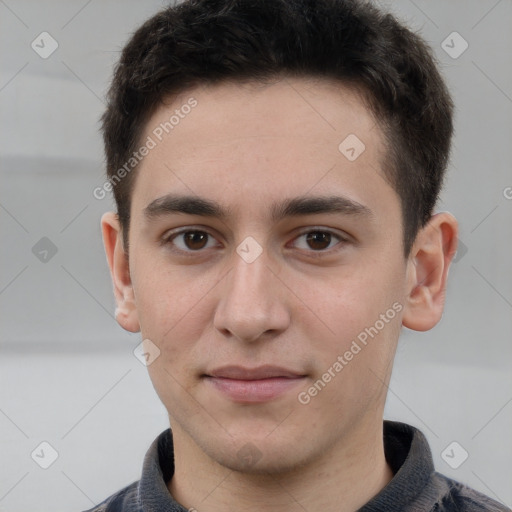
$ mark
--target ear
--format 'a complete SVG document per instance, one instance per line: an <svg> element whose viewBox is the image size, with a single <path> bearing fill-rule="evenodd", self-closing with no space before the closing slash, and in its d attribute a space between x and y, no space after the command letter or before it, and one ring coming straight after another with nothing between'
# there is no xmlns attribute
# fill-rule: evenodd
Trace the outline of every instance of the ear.
<svg viewBox="0 0 512 512"><path fill-rule="evenodd" d="M113 212L107 212L102 216L101 223L104 245L113 283L115 299L117 304L116 313L116 321L126 330L132 332L140 332L140 327L133 289L130 275L128 258L124 248L123 242L122 229L117 215Z"/></svg>
<svg viewBox="0 0 512 512"><path fill-rule="evenodd" d="M425 331L433 328L441 320L445 302L446 287L449 267L457 249L458 223L454 216L447 212L443 212L432 216L429 222L419 231L410 253L407 264L407 285L405 306L402 321L404 326L417 331Z"/></svg>

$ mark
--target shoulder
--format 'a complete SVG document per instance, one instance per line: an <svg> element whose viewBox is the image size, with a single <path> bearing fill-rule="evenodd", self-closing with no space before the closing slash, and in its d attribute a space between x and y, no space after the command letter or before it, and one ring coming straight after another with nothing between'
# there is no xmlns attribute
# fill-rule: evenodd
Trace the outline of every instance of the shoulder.
<svg viewBox="0 0 512 512"><path fill-rule="evenodd" d="M439 473L435 473L434 478L442 482L447 490L438 502L432 512L511 512L511 509L489 497L457 481L451 479Z"/></svg>
<svg viewBox="0 0 512 512"><path fill-rule="evenodd" d="M106 499L94 507L83 512L139 512L142 510L139 505L138 498L138 487L139 481L136 481Z"/></svg>

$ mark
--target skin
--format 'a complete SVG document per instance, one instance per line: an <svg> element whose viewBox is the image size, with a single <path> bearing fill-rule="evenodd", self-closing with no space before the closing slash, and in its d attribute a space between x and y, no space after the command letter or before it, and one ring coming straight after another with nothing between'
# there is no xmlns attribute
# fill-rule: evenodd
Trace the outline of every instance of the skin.
<svg viewBox="0 0 512 512"><path fill-rule="evenodd" d="M355 91L325 79L285 78L268 86L230 83L188 90L158 109L147 124L143 140L192 96L199 104L141 161L132 195L129 259L123 246L121 228L114 212L102 217L103 237L118 307L116 320L128 331L139 332L157 346L161 354L147 367L154 386L169 414L175 445L175 474L167 487L178 502L203 512L234 510L303 511L354 511L375 496L393 477L383 455L382 420L387 388L401 326L420 331L432 329L442 317L449 266L457 248L457 220L447 212L435 214L418 235L408 258L403 256L400 198L382 175L381 162L386 152L380 127ZM279 365L305 376L283 394L264 403L235 403L201 376L227 363L252 368L265 364ZM316 213L271 220L271 205L295 196L343 196L368 208L370 215L341 212ZM150 203L170 193L197 196L218 202L231 213L224 219L177 213L148 217L144 212ZM311 388L367 327L371 326L397 302L402 308L306 405L299 402L298 394ZM337 148L350 133L365 143L365 151L351 162ZM249 264L235 249L250 235L264 251ZM176 228L195 229L210 234L191 243L182 235L161 243ZM320 241L308 240L307 233L320 231ZM243 458L248 449L253 458Z"/></svg>

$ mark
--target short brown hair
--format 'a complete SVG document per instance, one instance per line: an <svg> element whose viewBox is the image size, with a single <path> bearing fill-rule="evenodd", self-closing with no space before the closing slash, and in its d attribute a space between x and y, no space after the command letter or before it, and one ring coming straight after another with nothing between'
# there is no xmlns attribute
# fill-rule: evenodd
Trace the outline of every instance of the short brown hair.
<svg viewBox="0 0 512 512"><path fill-rule="evenodd" d="M430 218L441 188L449 156L452 133L453 104L430 49L422 38L399 23L396 18L361 0L188 0L177 5L166 8L148 20L135 32L122 51L108 95L108 103L102 121L108 179L112 179L136 149L147 121L164 99L198 85L220 83L224 81L264 81L281 76L325 77L353 86L362 91L386 138L388 151L383 168L386 177L399 195L402 208L404 253L407 257L418 231ZM136 171L112 184L126 250L128 245L131 197Z"/></svg>

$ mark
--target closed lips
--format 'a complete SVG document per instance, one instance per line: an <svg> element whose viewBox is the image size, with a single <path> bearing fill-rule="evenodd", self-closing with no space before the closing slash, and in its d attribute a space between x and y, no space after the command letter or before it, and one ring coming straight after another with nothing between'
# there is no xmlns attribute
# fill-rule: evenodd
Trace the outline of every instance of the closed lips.
<svg viewBox="0 0 512 512"><path fill-rule="evenodd" d="M204 376L219 378L239 380L257 380L281 377L284 378L298 378L306 376L298 372L292 371L281 367L266 365L251 369L238 366L226 366L209 372Z"/></svg>

